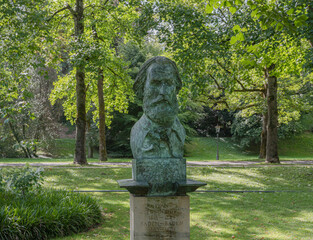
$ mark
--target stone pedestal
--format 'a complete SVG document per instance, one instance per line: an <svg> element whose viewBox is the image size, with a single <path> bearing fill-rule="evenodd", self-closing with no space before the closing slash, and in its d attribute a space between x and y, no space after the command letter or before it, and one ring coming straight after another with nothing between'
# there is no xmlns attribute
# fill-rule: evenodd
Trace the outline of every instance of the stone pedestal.
<svg viewBox="0 0 313 240"><path fill-rule="evenodd" d="M136 196L130 193L130 230L131 240L190 240L190 205L189 196L168 196L156 197Z"/></svg>

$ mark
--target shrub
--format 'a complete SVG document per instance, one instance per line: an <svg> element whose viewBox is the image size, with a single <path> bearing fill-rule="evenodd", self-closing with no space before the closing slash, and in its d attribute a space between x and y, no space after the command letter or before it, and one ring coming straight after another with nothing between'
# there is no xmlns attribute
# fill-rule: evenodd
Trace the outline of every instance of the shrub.
<svg viewBox="0 0 313 240"><path fill-rule="evenodd" d="M46 189L36 193L32 192L28 193L26 197L21 198L17 195L9 192L0 192L0 239L19 239L28 240L26 239L37 240L48 239L54 237L59 237L86 230L101 221L101 211L95 200L86 195L65 191Z"/></svg>
<svg viewBox="0 0 313 240"><path fill-rule="evenodd" d="M59 237L86 230L101 221L101 211L96 201L87 195L62 190L45 189L41 187L43 182L42 173L43 169L33 169L28 166L20 169L1 169L0 174L0 239L16 240L20 239L27 240L46 239L54 237Z"/></svg>
<svg viewBox="0 0 313 240"><path fill-rule="evenodd" d="M29 167L29 165L24 166L26 167L21 168L9 169L5 169L7 170L0 169L0 187L3 190L16 194L20 195L24 195L41 187L43 180L42 175L43 169L41 168L34 169Z"/></svg>

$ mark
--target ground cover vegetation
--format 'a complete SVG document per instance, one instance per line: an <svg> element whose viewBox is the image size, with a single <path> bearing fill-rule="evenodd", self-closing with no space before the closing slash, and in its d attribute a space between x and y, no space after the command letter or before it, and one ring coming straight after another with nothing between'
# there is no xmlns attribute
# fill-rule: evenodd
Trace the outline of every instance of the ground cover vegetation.
<svg viewBox="0 0 313 240"><path fill-rule="evenodd" d="M205 182L209 184L200 190L292 190L296 192L256 193L191 193L191 239L262 239L274 239L278 240L299 239L309 240L312 235L313 212L311 207L313 171L312 167L293 167L271 166L273 167L249 168L224 168L204 167L188 168L187 173L190 178ZM116 180L131 177L131 168L50 168L45 168L44 174L45 180L43 187L71 190L119 190ZM104 222L87 232L55 239L129 239L129 194L121 192L116 193L87 193L94 198L104 211ZM86 193L80 193L83 197Z"/></svg>
<svg viewBox="0 0 313 240"><path fill-rule="evenodd" d="M49 239L53 237L65 236L87 230L92 227L101 222L102 218L101 210L95 200L88 196L75 193L64 190L48 188L42 187L43 183L42 173L43 169L39 168L35 170L27 166L19 169L0 169L0 239L23 239L27 240L40 239Z"/></svg>
<svg viewBox="0 0 313 240"><path fill-rule="evenodd" d="M1 61L0 116L0 157L35 157L49 153L59 135L65 131L65 125L71 122L76 129L75 149L72 155L76 164L87 164L87 157L92 158L96 146L96 156L102 161L108 160L107 152L118 157L131 155L128 138L131 127L142 114L140 104L135 98L131 88L133 80L142 63L153 56L162 55L172 58L177 62L184 84L179 99L181 105L179 116L189 136L198 135L202 136L215 135L215 125L222 125L221 136L233 136L243 148L259 144L259 156L269 162L279 162L278 137L290 136L312 130L312 111L312 29L313 13L311 3L303 0L277 1L187 1L137 1L41 0L34 3L24 0L16 0L1 3Z"/></svg>

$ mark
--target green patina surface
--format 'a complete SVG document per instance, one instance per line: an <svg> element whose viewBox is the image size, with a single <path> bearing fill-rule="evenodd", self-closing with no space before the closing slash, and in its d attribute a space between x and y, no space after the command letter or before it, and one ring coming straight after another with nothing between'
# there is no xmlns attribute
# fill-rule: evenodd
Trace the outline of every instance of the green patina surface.
<svg viewBox="0 0 313 240"><path fill-rule="evenodd" d="M144 181L148 183L150 187L148 194L151 196L168 195L172 195L176 193L179 185L177 184L180 182L186 181L186 160L177 158L158 158L154 159L133 159L133 179L140 182Z"/></svg>
<svg viewBox="0 0 313 240"><path fill-rule="evenodd" d="M183 158L183 148L185 140L185 130L177 117L178 109L177 95L182 85L175 62L165 57L154 57L144 63L134 83L134 90L139 99L143 99L143 108L144 114L132 128L130 139L131 147L134 159L133 162L133 179L119 181L120 186L126 188L132 193L151 196L167 196L181 194L185 194L187 190L195 189L204 184L187 181L186 176L186 162Z"/></svg>

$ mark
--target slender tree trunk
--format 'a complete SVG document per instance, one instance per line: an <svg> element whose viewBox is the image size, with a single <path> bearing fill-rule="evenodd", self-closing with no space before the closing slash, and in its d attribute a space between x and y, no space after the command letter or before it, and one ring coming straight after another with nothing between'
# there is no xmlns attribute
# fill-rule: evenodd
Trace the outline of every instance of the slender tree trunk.
<svg viewBox="0 0 313 240"><path fill-rule="evenodd" d="M105 107L103 91L103 81L104 77L103 76L103 70L99 68L98 88L99 111L99 160L102 161L107 161L107 156L106 141L105 122Z"/></svg>
<svg viewBox="0 0 313 240"><path fill-rule="evenodd" d="M266 150L267 134L268 117L268 113L267 110L264 114L263 112L262 126L261 141L259 157L261 159L265 159L266 155Z"/></svg>
<svg viewBox="0 0 313 240"><path fill-rule="evenodd" d="M278 155L278 119L277 98L277 78L274 76L270 76L267 74L268 85L267 94L268 115L267 134L266 156L266 162L271 163L280 163Z"/></svg>
<svg viewBox="0 0 313 240"><path fill-rule="evenodd" d="M308 20L308 21L312 21L313 17L313 5L312 1L309 1L308 6L308 15L307 15L309 19ZM311 48L313 48L313 34L311 30L309 35L308 33L308 38Z"/></svg>
<svg viewBox="0 0 313 240"><path fill-rule="evenodd" d="M86 97L85 74L85 64L81 64L76 67L76 98L77 96L76 105L77 109L76 130L76 140L75 153L74 164L87 164L86 153L85 149L86 135ZM81 36L84 31L84 24L83 19L84 15L83 0L76 0L76 9L74 17L75 25L75 35L78 41L81 41Z"/></svg>
<svg viewBox="0 0 313 240"><path fill-rule="evenodd" d="M88 138L87 136L88 148L88 158L93 158L93 143L91 129L91 117L92 116L88 117L88 121L86 122L87 126L87 132L88 134L87 133Z"/></svg>
<svg viewBox="0 0 313 240"><path fill-rule="evenodd" d="M268 118L267 103L262 116L262 127L261 138L261 142L259 156L260 159L265 159L266 157L266 148L267 136L267 132ZM267 84L264 84L264 90L262 94L262 96L265 101L267 101Z"/></svg>
<svg viewBox="0 0 313 240"><path fill-rule="evenodd" d="M14 137L16 141L19 145L23 151L25 155L26 158L31 158L31 154L30 156L29 151L28 152L26 147L25 149L25 147L21 145L21 141L18 133L15 129L15 128L11 122L9 122L9 125Z"/></svg>
<svg viewBox="0 0 313 240"><path fill-rule="evenodd" d="M94 157L93 152L94 154L93 150L93 146L92 142L89 142L88 147L88 158L93 158Z"/></svg>

